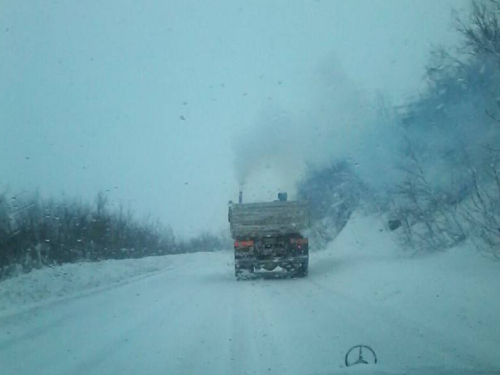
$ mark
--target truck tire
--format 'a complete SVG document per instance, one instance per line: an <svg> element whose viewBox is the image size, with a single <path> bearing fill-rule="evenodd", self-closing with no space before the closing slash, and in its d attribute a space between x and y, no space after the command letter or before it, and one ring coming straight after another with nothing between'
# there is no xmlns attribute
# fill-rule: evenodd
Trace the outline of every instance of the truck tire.
<svg viewBox="0 0 500 375"><path fill-rule="evenodd" d="M250 275L254 273L254 267L251 265L247 267L243 267L238 264L235 264L235 276L237 281L247 279L251 276Z"/></svg>
<svg viewBox="0 0 500 375"><path fill-rule="evenodd" d="M308 261L304 261L306 262L300 264L297 269L296 274L297 277L306 277L308 274Z"/></svg>

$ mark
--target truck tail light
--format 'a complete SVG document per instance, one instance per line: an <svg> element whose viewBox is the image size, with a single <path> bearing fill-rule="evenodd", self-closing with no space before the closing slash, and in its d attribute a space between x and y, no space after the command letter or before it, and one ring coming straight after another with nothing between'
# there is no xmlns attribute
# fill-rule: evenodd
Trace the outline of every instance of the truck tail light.
<svg viewBox="0 0 500 375"><path fill-rule="evenodd" d="M234 246L235 248L248 247L252 247L254 245L254 241L248 240L250 241L236 241L234 242Z"/></svg>

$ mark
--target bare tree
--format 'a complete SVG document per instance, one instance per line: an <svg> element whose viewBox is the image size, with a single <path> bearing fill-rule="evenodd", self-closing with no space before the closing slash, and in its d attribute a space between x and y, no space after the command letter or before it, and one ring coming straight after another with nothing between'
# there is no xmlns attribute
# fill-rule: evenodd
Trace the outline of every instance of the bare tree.
<svg viewBox="0 0 500 375"><path fill-rule="evenodd" d="M463 211L464 216L476 234L474 241L479 250L483 251L497 259L500 259L500 150L488 147L487 161L485 160L489 168L489 173L480 180L474 168L468 165L469 171L474 188L473 193L469 202Z"/></svg>
<svg viewBox="0 0 500 375"><path fill-rule="evenodd" d="M458 25L457 29L464 37L464 46L468 53L475 55L489 54L497 58L500 64L500 0L488 0L480 3L476 1L472 1L472 11L466 21L457 18Z"/></svg>
<svg viewBox="0 0 500 375"><path fill-rule="evenodd" d="M464 38L463 52L471 55L476 58L483 56L491 56L496 62L496 64L500 64L500 0L487 0L482 2L472 1L472 11L466 21L457 16L457 31L462 34ZM500 123L500 102L498 99L496 112L487 109L486 114L497 123Z"/></svg>
<svg viewBox="0 0 500 375"><path fill-rule="evenodd" d="M418 158L411 142L408 139L405 153L407 157L406 164L399 167L407 177L396 188L392 216L400 221L402 225L403 243L407 246L419 251L440 251L456 245L466 239L465 231L459 220L457 212L457 199L451 199L452 193L436 190L427 178L421 163Z"/></svg>

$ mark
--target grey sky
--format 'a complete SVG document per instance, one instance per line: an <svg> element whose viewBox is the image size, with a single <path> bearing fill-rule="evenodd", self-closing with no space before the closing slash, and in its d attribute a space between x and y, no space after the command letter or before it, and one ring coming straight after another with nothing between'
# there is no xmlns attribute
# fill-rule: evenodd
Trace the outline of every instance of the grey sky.
<svg viewBox="0 0 500 375"><path fill-rule="evenodd" d="M432 45L454 43L455 36L450 8L464 8L468 2L464 0L386 0L314 1L268 0L242 1L230 0L208 1L43 1L1 0L0 33L0 188L8 188L11 193L38 188L44 194L57 197L62 193L91 200L99 190L108 190L111 202L129 205L141 216L149 213L172 226L177 234L188 236L200 231L226 228L226 202L237 197L238 185L233 162L243 139L263 133L262 112L271 107L286 112L304 133L315 127L306 120L314 117L318 101L325 100L320 71L331 62L333 76L342 77L340 87L346 83L369 102L379 90L394 102L399 102L422 87L423 68ZM296 176L290 179L264 163L264 168L246 181L250 199L271 199L279 188L290 189ZM331 104L339 118L343 118L343 106Z"/></svg>

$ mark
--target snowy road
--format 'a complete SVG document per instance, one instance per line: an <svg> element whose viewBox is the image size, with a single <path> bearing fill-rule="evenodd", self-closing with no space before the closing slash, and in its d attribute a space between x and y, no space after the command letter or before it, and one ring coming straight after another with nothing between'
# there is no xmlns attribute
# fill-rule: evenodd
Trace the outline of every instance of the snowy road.
<svg viewBox="0 0 500 375"><path fill-rule="evenodd" d="M498 362L500 338L497 319L500 309L497 303L476 307L488 293L489 275L465 275L468 284L483 288L484 296L469 288L456 289L456 284L444 285L431 267L442 268L438 261L427 263L401 259L358 257L354 247L349 254L324 252L312 257L309 277L302 279L277 279L269 277L238 282L233 278L232 252L175 256L172 266L162 271L112 287L53 302L20 314L0 316L0 374L68 374L72 375L111 374L324 374L352 371L344 368L343 357L350 346L361 343L371 345L377 352L380 368L403 370L427 367L500 369ZM347 234L341 240L344 246L365 247Z"/></svg>

